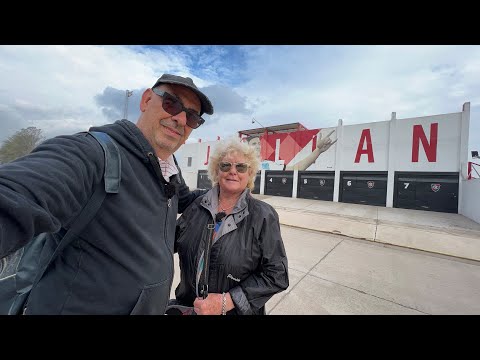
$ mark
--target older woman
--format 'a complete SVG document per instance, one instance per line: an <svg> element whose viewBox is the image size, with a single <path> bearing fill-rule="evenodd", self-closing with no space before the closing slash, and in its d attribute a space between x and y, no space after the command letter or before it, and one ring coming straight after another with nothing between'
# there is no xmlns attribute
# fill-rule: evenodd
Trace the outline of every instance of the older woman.
<svg viewBox="0 0 480 360"><path fill-rule="evenodd" d="M273 207L251 196L250 191L254 186L255 177L260 165L258 154L253 146L235 139L231 139L219 143L211 156L208 171L213 188L204 195L196 199L177 221L175 249L179 256L181 273L181 280L175 292L177 305L193 306L195 313L199 315L242 314L265 314L265 304L273 295L286 289L289 285L287 258L281 235L278 216Z"/></svg>

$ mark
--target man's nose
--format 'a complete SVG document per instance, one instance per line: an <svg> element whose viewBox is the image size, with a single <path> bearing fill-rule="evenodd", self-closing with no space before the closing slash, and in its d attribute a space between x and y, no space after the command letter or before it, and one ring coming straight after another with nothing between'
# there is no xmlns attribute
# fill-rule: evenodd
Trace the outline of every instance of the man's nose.
<svg viewBox="0 0 480 360"><path fill-rule="evenodd" d="M179 126L183 126L182 127L186 125L186 119L187 115L185 111L181 111L179 114L172 116L172 120L176 121Z"/></svg>

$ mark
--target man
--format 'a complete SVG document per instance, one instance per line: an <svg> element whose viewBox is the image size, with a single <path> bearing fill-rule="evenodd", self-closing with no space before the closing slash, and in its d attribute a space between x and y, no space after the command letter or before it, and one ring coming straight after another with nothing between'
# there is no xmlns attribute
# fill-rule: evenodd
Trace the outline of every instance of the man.
<svg viewBox="0 0 480 360"><path fill-rule="evenodd" d="M107 132L119 147L121 160L121 182L118 194L108 194L95 217L77 238L55 259L31 293L24 314L164 314L173 278L173 249L176 218L201 192L190 192L176 166L173 154L186 140L194 128L205 122L200 116L204 113L213 114L213 107L209 99L198 89L190 78L163 74L154 85L143 93L140 104L141 114L136 125L124 120L89 130ZM17 250L35 236L43 232L54 233L69 226L89 199L97 183L103 180L104 155L101 147L91 135L81 133L69 136L61 136L45 141L30 154L0 167L0 258ZM58 242L58 235L51 235L49 242Z"/></svg>

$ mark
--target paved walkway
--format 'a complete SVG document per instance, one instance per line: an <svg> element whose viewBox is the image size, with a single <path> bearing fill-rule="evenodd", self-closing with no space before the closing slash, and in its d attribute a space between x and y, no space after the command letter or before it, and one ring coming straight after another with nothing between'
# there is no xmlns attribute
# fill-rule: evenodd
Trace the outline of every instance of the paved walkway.
<svg viewBox="0 0 480 360"><path fill-rule="evenodd" d="M336 314L374 315L480 314L480 262L390 245L373 241L361 240L339 235L281 225L282 236L288 258L289 278L289 286L286 291L274 295L266 304L267 315L313 315ZM175 255L175 274L171 295L174 299L174 290L180 281L180 272L177 253Z"/></svg>
<svg viewBox="0 0 480 360"><path fill-rule="evenodd" d="M267 315L323 315L327 314L342 315L346 314L363 315L421 315L480 314L480 262L363 240L282 225L282 234L289 262L289 273L290 287L285 291L275 295L266 303Z"/></svg>
<svg viewBox="0 0 480 360"><path fill-rule="evenodd" d="M301 228L336 234L409 248L468 259L480 261L480 225L462 215L427 211L391 208L295 198L261 195L254 194L255 197L272 205L279 214L281 224Z"/></svg>
<svg viewBox="0 0 480 360"><path fill-rule="evenodd" d="M254 195L275 207L279 215L282 226L282 236L288 256L290 285L287 290L273 296L267 303L267 313L272 315L307 314L467 314L480 314L480 225L461 215L301 199ZM178 258L175 254L175 271L171 299L180 278Z"/></svg>

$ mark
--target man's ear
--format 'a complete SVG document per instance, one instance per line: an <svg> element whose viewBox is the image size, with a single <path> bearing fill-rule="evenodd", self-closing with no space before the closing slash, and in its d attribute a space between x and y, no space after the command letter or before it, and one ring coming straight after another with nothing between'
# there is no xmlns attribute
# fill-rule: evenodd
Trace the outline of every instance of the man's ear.
<svg viewBox="0 0 480 360"><path fill-rule="evenodd" d="M147 88L143 93L140 102L140 108L141 112L145 112L148 103L152 98L153 92L151 89Z"/></svg>

